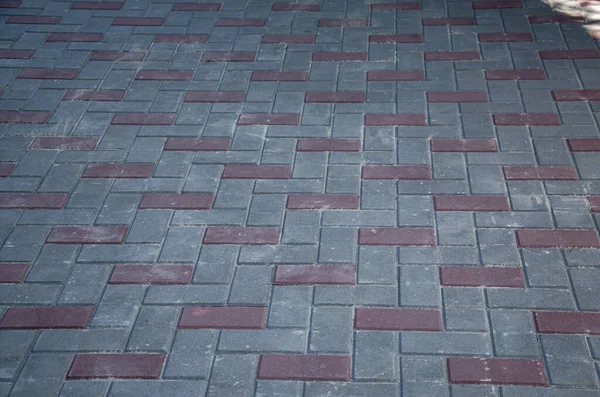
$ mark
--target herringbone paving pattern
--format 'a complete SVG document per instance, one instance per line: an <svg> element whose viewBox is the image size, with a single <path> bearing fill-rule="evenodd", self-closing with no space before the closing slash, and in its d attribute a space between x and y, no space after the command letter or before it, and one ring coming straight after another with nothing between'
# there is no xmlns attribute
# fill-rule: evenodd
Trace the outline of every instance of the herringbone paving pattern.
<svg viewBox="0 0 600 397"><path fill-rule="evenodd" d="M0 376L0 396L25 397L265 396L269 397L600 397L600 242L596 214L600 212L600 52L596 41L583 29L580 18L554 14L549 6L534 0L383 2L329 0L278 4L267 0L230 0L207 2L173 0L77 1L17 0L0 2Z"/></svg>

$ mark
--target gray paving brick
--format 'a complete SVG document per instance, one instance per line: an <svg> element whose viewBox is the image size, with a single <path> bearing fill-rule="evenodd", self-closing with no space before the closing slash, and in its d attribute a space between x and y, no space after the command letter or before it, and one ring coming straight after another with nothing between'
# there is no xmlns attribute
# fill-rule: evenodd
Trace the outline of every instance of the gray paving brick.
<svg viewBox="0 0 600 397"><path fill-rule="evenodd" d="M124 397L132 395L143 397L150 397L164 395L175 395L183 397L192 397L200 393L204 393L207 386L205 381L179 380L172 381L151 380L147 381L132 381L116 382L111 389L109 397Z"/></svg>
<svg viewBox="0 0 600 397"><path fill-rule="evenodd" d="M352 309L344 307L332 307L323 306L319 307L314 307L312 311L312 319L309 343L309 351L317 353L350 353L352 348Z"/></svg>
<svg viewBox="0 0 600 397"><path fill-rule="evenodd" d="M34 330L2 330L0 333L1 338L0 339L0 378L3 380L14 380L15 376L18 374L22 364L25 360L28 352L36 337Z"/></svg>
<svg viewBox="0 0 600 397"><path fill-rule="evenodd" d="M584 336L578 335L541 335L541 342L545 355L549 373L550 383L554 385L560 385L590 388L597 388L597 375Z"/></svg>
<svg viewBox="0 0 600 397"><path fill-rule="evenodd" d="M308 326L310 314L310 306L312 299L312 288L308 286L274 286L271 297L271 305L269 309L268 324L269 327L297 327L304 328Z"/></svg>
<svg viewBox="0 0 600 397"><path fill-rule="evenodd" d="M441 304L441 299L439 285L439 273L437 267L433 266L399 266L399 273L400 303L402 306L425 307L439 307Z"/></svg>
<svg viewBox="0 0 600 397"><path fill-rule="evenodd" d="M171 217L171 211L161 210L142 210L137 212L135 219L128 233L126 241L129 243L161 243L165 235L165 233Z"/></svg>
<svg viewBox="0 0 600 397"><path fill-rule="evenodd" d="M276 246L242 246L240 252L238 264L276 263L310 263L316 261L316 246L312 245L282 245Z"/></svg>
<svg viewBox="0 0 600 397"><path fill-rule="evenodd" d="M164 306L166 307L142 307L139 313L127 344L127 351L166 352L170 351L175 326L178 319L180 310L176 307Z"/></svg>
<svg viewBox="0 0 600 397"><path fill-rule="evenodd" d="M173 226L169 228L166 239L159 257L159 261L164 262L196 262L200 248L202 236L204 232L204 228L198 227L177 227Z"/></svg>
<svg viewBox="0 0 600 397"><path fill-rule="evenodd" d="M533 287L558 287L569 288L570 284L564 261L560 250L540 249L523 249L522 252L525 269L527 276L528 284Z"/></svg>
<svg viewBox="0 0 600 397"><path fill-rule="evenodd" d="M306 384L305 395L307 397L314 397L327 395L333 397L359 397L367 395L377 397L382 396L390 396L398 393L398 385L393 383L366 383L351 382L347 383L335 382L309 382Z"/></svg>
<svg viewBox="0 0 600 397"><path fill-rule="evenodd" d="M90 324L93 327L109 327L126 328L131 327L134 323L143 299L143 295L145 290L144 286L134 285L108 285L106 288Z"/></svg>
<svg viewBox="0 0 600 397"><path fill-rule="evenodd" d="M219 352L238 352L242 353L255 352L288 352L292 353L297 352L304 352L307 341L307 331L290 329L278 329L255 330L223 330L219 342L218 348Z"/></svg>
<svg viewBox="0 0 600 397"><path fill-rule="evenodd" d="M68 382L64 383L59 395L59 397L73 397L84 394L88 396L99 397L105 396L111 383L104 381L81 381L79 382Z"/></svg>
<svg viewBox="0 0 600 397"><path fill-rule="evenodd" d="M239 354L229 354L227 355L216 355L207 395L210 396L224 396L226 395L253 396L253 386L259 357L257 355Z"/></svg>
<svg viewBox="0 0 600 397"><path fill-rule="evenodd" d="M597 310L600 306L600 300L596 293L594 292L600 276L598 269L590 268L574 268L569 270L571 277L574 292L578 305L581 310Z"/></svg>
<svg viewBox="0 0 600 397"><path fill-rule="evenodd" d="M99 265L87 264L85 265L75 265L72 270L61 294L58 301L59 304L78 305L95 305L98 301L103 292L106 283L112 270L110 266L106 265Z"/></svg>
<svg viewBox="0 0 600 397"><path fill-rule="evenodd" d="M150 286L147 291L146 295L144 299L144 304L168 305L193 304L213 304L217 305L225 302L227 292L225 286L219 285L179 285L175 286Z"/></svg>
<svg viewBox="0 0 600 397"><path fill-rule="evenodd" d="M320 242L319 247L318 262L323 263L329 263L333 262L342 263L354 263L356 260L357 245L358 233L356 229L342 228L321 228Z"/></svg>
<svg viewBox="0 0 600 397"><path fill-rule="evenodd" d="M480 262L478 250L473 247L462 247L458 246L452 247L401 247L399 250L399 264L436 264L445 265L468 264L479 264Z"/></svg>
<svg viewBox="0 0 600 397"><path fill-rule="evenodd" d="M443 332L432 333L422 332L403 332L401 336L401 351L403 354L408 353L413 353L435 355L470 355L485 356L493 354L489 335L485 333L465 333Z"/></svg>
<svg viewBox="0 0 600 397"><path fill-rule="evenodd" d="M488 288L487 292L488 306L492 308L537 309L573 309L575 306L571 291L559 289L541 288L535 288L511 291L504 289Z"/></svg>
<svg viewBox="0 0 600 397"><path fill-rule="evenodd" d="M268 266L237 266L228 300L229 304L258 305L266 305L269 299L271 287L273 268Z"/></svg>
<svg viewBox="0 0 600 397"><path fill-rule="evenodd" d="M377 331L359 331L355 333L354 358L354 375L355 379L366 380L383 380L394 381L399 378L399 368L398 339L396 333Z"/></svg>
<svg viewBox="0 0 600 397"><path fill-rule="evenodd" d="M504 229L479 229L477 233L483 264L502 265L520 265L520 259L513 231Z"/></svg>
<svg viewBox="0 0 600 397"><path fill-rule="evenodd" d="M169 378L207 379L210 373L211 366L213 361L213 356L216 346L217 330L177 330L169 358L167 362L164 377Z"/></svg>
<svg viewBox="0 0 600 397"><path fill-rule="evenodd" d="M303 393L303 386L302 382L290 381L273 381L263 380L257 382L256 392L255 397L301 397Z"/></svg>
<svg viewBox="0 0 600 397"><path fill-rule="evenodd" d="M395 286L375 285L361 285L357 286L315 286L314 305L337 305L344 306L361 305L384 306L395 306L397 301L397 295Z"/></svg>
<svg viewBox="0 0 600 397"><path fill-rule="evenodd" d="M128 329L86 329L82 330L46 330L42 331L34 346L33 350L37 352L52 352L57 351L86 352L109 351L122 351L125 346L129 333Z"/></svg>
<svg viewBox="0 0 600 397"><path fill-rule="evenodd" d="M397 250L391 247L373 247L361 246L359 250L358 271L358 282L362 284L396 284L396 278Z"/></svg>

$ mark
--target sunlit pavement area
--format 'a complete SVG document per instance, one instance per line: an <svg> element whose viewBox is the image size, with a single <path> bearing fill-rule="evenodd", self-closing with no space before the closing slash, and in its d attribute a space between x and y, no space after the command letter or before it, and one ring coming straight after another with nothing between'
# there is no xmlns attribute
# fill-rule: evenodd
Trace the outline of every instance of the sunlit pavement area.
<svg viewBox="0 0 600 397"><path fill-rule="evenodd" d="M0 292L0 396L37 397L255 396L266 397L599 397L600 329L600 243L597 214L600 210L600 53L596 40L600 6L595 2L481 1L436 0L381 2L329 0L297 3L233 0L212 3L134 0L124 2L13 0L0 2Z"/></svg>

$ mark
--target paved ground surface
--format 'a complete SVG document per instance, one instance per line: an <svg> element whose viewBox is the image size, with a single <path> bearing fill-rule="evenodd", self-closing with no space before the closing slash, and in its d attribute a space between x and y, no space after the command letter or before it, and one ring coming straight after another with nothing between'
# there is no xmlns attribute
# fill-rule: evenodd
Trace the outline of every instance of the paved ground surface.
<svg viewBox="0 0 600 397"><path fill-rule="evenodd" d="M442 1L375 3L336 0L289 5L262 1L228 0L218 4L128 0L123 3L27 0L0 2L0 135L0 262L0 396L205 396L599 397L600 321L600 245L594 213L600 206L600 136L598 121L600 94L600 51L578 20L552 14L549 6L533 1Z"/></svg>

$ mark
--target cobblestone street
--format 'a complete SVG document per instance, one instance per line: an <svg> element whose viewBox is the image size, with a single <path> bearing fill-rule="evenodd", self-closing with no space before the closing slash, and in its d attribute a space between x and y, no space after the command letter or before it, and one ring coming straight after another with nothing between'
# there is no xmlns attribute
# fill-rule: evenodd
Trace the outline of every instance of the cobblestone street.
<svg viewBox="0 0 600 397"><path fill-rule="evenodd" d="M551 6L535 0L401 0L392 3L346 0L277 3L269 0L190 0L135 0L95 1L1 0L0 11L0 397L599 397L600 331L600 51L582 16L553 13Z"/></svg>

